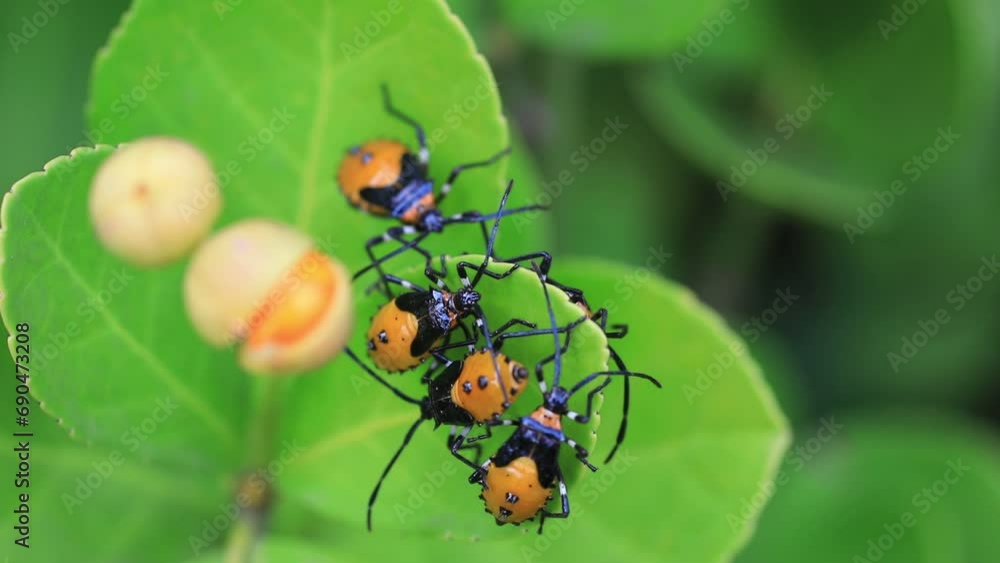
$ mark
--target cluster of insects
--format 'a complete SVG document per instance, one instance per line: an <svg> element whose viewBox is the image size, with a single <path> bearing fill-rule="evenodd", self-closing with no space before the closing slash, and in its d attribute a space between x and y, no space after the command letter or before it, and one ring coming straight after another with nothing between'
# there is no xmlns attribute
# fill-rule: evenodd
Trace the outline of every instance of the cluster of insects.
<svg viewBox="0 0 1000 563"><path fill-rule="evenodd" d="M414 127L419 147L415 152L399 141L376 139L349 149L336 174L339 186L349 202L360 210L401 222L365 243L370 264L355 274L355 279L375 269L378 278L373 286L383 292L386 301L372 318L367 334L367 361L349 348L345 352L364 372L402 400L415 406L419 414L374 486L368 505L367 526L372 528L372 512L382 484L419 427L425 422L452 427L445 444L448 451L472 470L469 482L478 486L487 512L501 525L539 519L539 534L546 518L566 518L571 506L558 455L563 444L574 450L578 461L594 472L588 451L563 430L563 418L585 425L594 415L594 398L616 379L623 381L622 417L615 442L604 463L610 461L626 437L631 378L643 379L660 388L660 384L653 376L628 370L620 355L609 344L608 352L615 369L583 374L573 385L563 385L563 361L575 330L585 323L596 323L609 341L626 337L628 326L609 323L606 309L592 310L582 290L558 282L551 277L552 256L544 250L508 258L496 257L495 244L502 217L542 208L538 206L506 208L513 182L508 183L496 212L485 214L472 210L445 216L439 207L463 170L491 165L509 152L507 148L484 160L456 166L436 193L428 172L430 155L420 123L395 108L384 85L383 96L386 112ZM482 308L483 295L476 289L485 278L500 283L519 269L530 269L538 279L548 315L544 325L513 317L498 325L489 322ZM436 257L420 245L425 238L454 224L480 224L486 250L482 262L458 261L454 268L461 287L449 288L446 256ZM552 351L532 366L543 403L524 417L512 418L503 416L531 383L530 367L502 352L505 341L524 338L543 339ZM427 282L424 286L386 272L385 263L407 251L423 256ZM421 380L427 394L418 398L404 392L378 371L391 374L412 371L422 365L428 366ZM561 325L557 321L549 289L562 290L580 310L580 317ZM494 427L514 426L514 431L487 459L482 460L484 440L492 437ZM570 399L586 390L584 411L570 410ZM376 256L376 249L393 240L398 246L382 256ZM548 509L558 487L558 508Z"/></svg>

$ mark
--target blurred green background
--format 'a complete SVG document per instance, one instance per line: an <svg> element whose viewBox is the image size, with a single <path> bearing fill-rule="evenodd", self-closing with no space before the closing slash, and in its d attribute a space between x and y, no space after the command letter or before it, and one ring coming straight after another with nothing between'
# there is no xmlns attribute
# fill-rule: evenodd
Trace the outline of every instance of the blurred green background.
<svg viewBox="0 0 1000 563"><path fill-rule="evenodd" d="M495 72L521 163L534 161L540 183L553 197L557 252L611 258L641 266L653 263L659 273L689 286L749 341L796 432L786 466L788 485L781 482L742 561L851 560L916 501L913 496L942 476L955 458L981 459L962 489L925 514L935 523L913 528L916 539L892 553L901 561L981 561L996 546L988 528L1000 515L996 439L1000 408L1000 354L997 350L1000 279L987 265L1000 251L1000 194L994 165L999 136L1000 9L994 0L852 1L805 4L788 0L627 2L454 0L453 4ZM125 0L72 1L26 44L11 39L38 3L18 0L0 6L6 42L0 53L7 138L0 160L0 183L6 186L74 147L101 141L86 131L83 110L91 61L128 4ZM831 419L844 427L815 452L800 453ZM832 525L841 540L824 539ZM933 320L944 309L948 322Z"/></svg>

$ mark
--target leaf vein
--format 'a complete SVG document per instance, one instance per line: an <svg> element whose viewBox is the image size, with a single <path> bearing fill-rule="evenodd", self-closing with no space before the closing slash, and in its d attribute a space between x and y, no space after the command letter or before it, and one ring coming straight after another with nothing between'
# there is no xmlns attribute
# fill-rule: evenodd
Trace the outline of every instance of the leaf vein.
<svg viewBox="0 0 1000 563"><path fill-rule="evenodd" d="M153 374L178 395L180 401L188 404L196 414L198 414L213 431L230 446L234 446L236 441L234 433L225 423L222 418L213 413L207 405L144 345L135 338L106 307L95 310L106 320L109 328L136 356L150 367ZM29 212L25 214L32 220L42 240L53 254L57 262L62 264L70 278L89 296L96 297L96 293L68 259L59 246L46 232L33 213Z"/></svg>

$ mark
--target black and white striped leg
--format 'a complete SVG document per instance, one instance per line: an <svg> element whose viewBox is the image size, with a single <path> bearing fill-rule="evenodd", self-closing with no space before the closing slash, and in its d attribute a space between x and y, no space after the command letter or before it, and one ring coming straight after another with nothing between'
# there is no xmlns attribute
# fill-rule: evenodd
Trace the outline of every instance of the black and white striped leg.
<svg viewBox="0 0 1000 563"><path fill-rule="evenodd" d="M402 452L410 442L416 430L426 419L420 417L408 430L401 444L383 471L376 485L371 494L368 505L367 514L367 527L370 532L372 529L372 511L381 487L386 477L400 456Z"/></svg>
<svg viewBox="0 0 1000 563"><path fill-rule="evenodd" d="M498 160L512 151L509 146L485 160L469 163L461 164L452 169L446 180L441 186L439 193L436 199L437 204L444 200L450 192L454 184L461 172L468 169L486 166L493 164Z"/></svg>
<svg viewBox="0 0 1000 563"><path fill-rule="evenodd" d="M366 242L365 249L370 261L368 265L355 273L351 279L356 279L372 269L377 271L380 278L386 274L382 265L390 259L407 251L412 250L422 255L429 267L433 262L432 254L418 245L430 234L426 232L420 232L414 227L410 225L392 227L381 235L371 238ZM382 257L376 257L375 248L380 245L391 240L397 242L401 245ZM403 237L418 234L411 241Z"/></svg>
<svg viewBox="0 0 1000 563"><path fill-rule="evenodd" d="M484 425L484 431L481 435L473 437L467 439L467 443L473 443L488 439L492 437L492 431L490 425Z"/></svg>
<svg viewBox="0 0 1000 563"><path fill-rule="evenodd" d="M574 411L567 411L566 416L572 420L583 424L588 423L593 414L593 400L596 395L604 390L611 382L611 378L610 377L596 387L590 390L587 394L585 415Z"/></svg>
<svg viewBox="0 0 1000 563"><path fill-rule="evenodd" d="M481 464L476 460L471 460L461 453L462 450L469 449L466 445L466 439L472 427L465 427L451 442L450 449L453 456L460 461L474 470L473 474L469 478L470 483L480 482L481 477L485 475L485 466L488 461Z"/></svg>
<svg viewBox="0 0 1000 563"><path fill-rule="evenodd" d="M382 276L380 281L386 284L392 283L393 284L398 285L410 291L425 291L420 286L391 274L386 274Z"/></svg>
<svg viewBox="0 0 1000 563"><path fill-rule="evenodd" d="M471 287L472 285L469 278L468 269L472 269L478 271L487 269L485 264L473 264L463 261L456 264L456 272L463 287Z"/></svg>
<svg viewBox="0 0 1000 563"><path fill-rule="evenodd" d="M390 114L413 127L419 144L419 152L418 157L419 161L422 165L426 165L429 160L429 152L427 145L426 137L422 126L414 119L401 112L392 105L388 87L384 82L381 88L385 110Z"/></svg>
<svg viewBox="0 0 1000 563"><path fill-rule="evenodd" d="M478 466L482 458L482 444L474 443L476 439L471 439L465 440L463 444L459 444L456 448L455 444L458 439L457 431L457 427L453 425L450 429L446 442L446 444L449 449L455 448L456 452L465 450L469 450L473 451L473 456L472 461Z"/></svg>
<svg viewBox="0 0 1000 563"><path fill-rule="evenodd" d="M592 471L596 472L598 468L589 461L589 452L582 446L574 440L564 436L566 444L575 450L577 459L584 465Z"/></svg>
<svg viewBox="0 0 1000 563"><path fill-rule="evenodd" d="M571 396L586 386L596 379L602 377L606 378L597 388L588 393L587 407L588 411L586 417L573 413L572 420L588 419L590 415L591 404L593 395L608 385L611 377L641 378L652 382L657 388L661 388L659 381L647 374L620 369L611 371L598 372L590 374L576 383L567 393ZM607 462L614 455L624 439L627 422L627 413L630 390L626 392L622 423L619 428L619 432L614 446L605 461ZM612 357L618 367L624 367L616 352Z"/></svg>
<svg viewBox="0 0 1000 563"><path fill-rule="evenodd" d="M444 290L448 290L448 287L443 278L446 277L437 272L433 268L428 266L429 267L425 267L424 274L426 277L440 289Z"/></svg>
<svg viewBox="0 0 1000 563"><path fill-rule="evenodd" d="M561 508L561 512L551 512L545 508L541 509L540 524L538 530L538 534L542 534L545 521L548 518L568 518L570 514L570 505L568 493L561 470L556 466L556 476L558 480Z"/></svg>

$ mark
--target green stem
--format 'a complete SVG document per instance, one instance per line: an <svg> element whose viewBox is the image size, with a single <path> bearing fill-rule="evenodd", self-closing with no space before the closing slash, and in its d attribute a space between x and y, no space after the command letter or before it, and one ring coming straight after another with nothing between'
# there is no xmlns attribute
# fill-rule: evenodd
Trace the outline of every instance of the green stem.
<svg viewBox="0 0 1000 563"><path fill-rule="evenodd" d="M280 411L286 388L287 379L279 377L267 377L260 381L254 386L255 394L256 414L252 422L249 438L250 455L248 459L251 469L265 466L272 461L277 433L280 420Z"/></svg>
<svg viewBox="0 0 1000 563"><path fill-rule="evenodd" d="M258 532L255 518L247 518L241 517L234 523L227 542L223 558L223 563L252 563Z"/></svg>
<svg viewBox="0 0 1000 563"><path fill-rule="evenodd" d="M248 437L248 467L252 472L264 467L273 459L282 403L286 389L286 378L269 377L255 381L253 403L257 406ZM267 520L266 507L247 506L243 508L228 537L224 555L223 563L252 563L257 542L263 534L262 523Z"/></svg>

